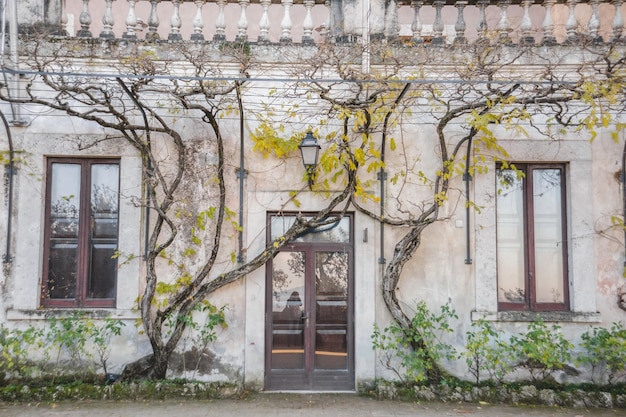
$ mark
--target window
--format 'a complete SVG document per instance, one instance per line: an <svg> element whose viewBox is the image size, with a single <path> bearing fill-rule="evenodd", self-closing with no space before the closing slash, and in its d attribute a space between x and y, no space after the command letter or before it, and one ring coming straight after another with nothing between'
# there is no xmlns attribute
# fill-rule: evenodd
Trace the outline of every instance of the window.
<svg viewBox="0 0 626 417"><path fill-rule="evenodd" d="M91 159L49 158L47 164L47 169L44 261L42 287L42 304L47 307L115 307L117 260L113 258L118 242L119 184L119 160L103 159Z"/></svg>
<svg viewBox="0 0 626 417"><path fill-rule="evenodd" d="M499 167L496 172L497 186L497 256L498 306L499 310L517 310L548 311L565 310L569 308L567 277L567 252L564 202L565 198L564 175L564 165L515 164L515 169Z"/></svg>

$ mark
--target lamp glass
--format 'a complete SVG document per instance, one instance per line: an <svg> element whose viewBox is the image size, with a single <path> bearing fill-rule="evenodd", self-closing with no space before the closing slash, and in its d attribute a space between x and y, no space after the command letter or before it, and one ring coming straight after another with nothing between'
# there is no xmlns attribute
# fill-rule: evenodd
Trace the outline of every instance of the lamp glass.
<svg viewBox="0 0 626 417"><path fill-rule="evenodd" d="M299 146L301 153L304 166L308 168L316 166L318 158L320 146L318 144L316 139L310 131L309 131L302 140Z"/></svg>

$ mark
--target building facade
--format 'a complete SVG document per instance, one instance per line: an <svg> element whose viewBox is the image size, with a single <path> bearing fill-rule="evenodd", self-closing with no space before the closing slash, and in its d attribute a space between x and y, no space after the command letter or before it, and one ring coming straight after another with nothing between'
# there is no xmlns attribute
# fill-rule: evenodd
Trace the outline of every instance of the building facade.
<svg viewBox="0 0 626 417"><path fill-rule="evenodd" d="M167 232L151 241L158 219L156 201L146 197L147 182L155 180L140 151L147 142L166 184L174 182L182 160L187 168L169 209L180 238L164 250L155 267L160 281L169 285L196 275L212 256L213 212L223 197L228 219L206 283L224 276L281 243L271 259L209 295L210 304L225 307L226 327L200 355L202 370L184 365L194 332L185 333L169 374L235 383L266 390L357 390L380 378L394 378L381 353L372 347L372 333L394 321L387 296L392 293L409 318L421 300L433 311L448 304L458 316L445 340L461 353L474 323L486 319L504 337L522 332L533 319L559 325L575 346L590 326L607 326L624 320L624 212L622 87L611 93L590 92L608 105L600 110L577 95L590 79L602 83L603 57L623 66L623 2L439 1L430 2L334 1L43 1L7 2L6 15L17 17L19 25L6 25L2 111L8 122L2 135L5 160L0 231L6 247L1 278L0 321L8 328L45 327L47 318L81 311L98 320L108 317L125 321L122 336L113 338L109 369L119 373L126 364L151 352L150 342L136 324L149 271L146 252L168 240ZM347 154L360 169L358 187L328 214L342 213L340 220L311 228L283 244L281 238L300 217L311 218L327 208L349 180ZM296 145L310 131L321 147L316 172L305 170ZM406 263L396 257L400 242L422 221L416 252L405 247ZM464 361L447 361L444 368L463 379L470 375ZM393 262L400 262L401 279L385 290ZM589 371L581 367L579 376L559 375L564 382L589 380ZM193 93L205 98L202 109L190 106ZM166 186L155 185L156 194L167 195Z"/></svg>

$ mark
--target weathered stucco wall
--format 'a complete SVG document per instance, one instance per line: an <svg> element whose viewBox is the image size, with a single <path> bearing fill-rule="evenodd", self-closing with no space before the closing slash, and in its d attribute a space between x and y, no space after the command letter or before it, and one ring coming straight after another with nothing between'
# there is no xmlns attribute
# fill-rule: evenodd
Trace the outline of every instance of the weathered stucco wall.
<svg viewBox="0 0 626 417"><path fill-rule="evenodd" d="M602 131L594 143L582 133L565 133L558 141L531 135L524 139L494 128L513 161L555 161L568 163L566 205L569 243L569 273L571 312L544 316L562 325L567 336L576 341L591 323L605 325L624 319L624 312L616 307L617 291L622 285L623 236L612 227L611 216L621 215L622 196L616 174L621 168L621 143L612 142L609 132ZM24 151L24 160L17 171L13 231L14 261L4 267L0 282L4 293L0 299L0 323L11 326L42 322L48 312L39 306L41 276L46 157L84 155L121 157L120 252L141 254L144 216L136 201L142 194L141 164L134 149L115 138L80 151L77 142L102 139L108 132L84 122L27 105L28 126L11 128L16 149ZM447 303L460 315L448 340L460 351L473 321L481 317L492 321L501 333L512 334L525 328L529 315L498 313L497 300L494 188L495 163L488 172L472 179L470 193L480 210L465 218L462 176L453 177L450 196L442 207L442 219L425 230L419 251L406 267L396 292L408 314L419 300L425 300L432 311ZM218 330L218 340L211 348L216 357L206 373L195 376L201 379L234 381L262 389L265 369L265 314L266 270L261 267L242 280L211 295L211 302L218 306L226 305L227 328ZM300 157L295 153L284 160L265 158L253 150L250 132L258 123L250 110L244 135L245 164L248 172L244 194L244 235L247 259L264 250L267 211L313 211L321 209L332 195L305 191ZM356 213L354 222L355 240L354 250L355 358L357 385L378 379L395 377L379 363L370 338L375 323L384 328L391 320L380 294L382 269L378 258L392 256L393 245L406 230L386 228L384 248L379 245L380 227L372 218ZM431 179L438 167L439 152L433 121L423 107L416 106L404 115L393 132L398 148L388 154L388 171L401 170L408 160L411 172L424 171ZM124 364L149 352L149 346L134 324L138 314L133 309L142 288L143 266L140 256L118 270L117 308L98 312L126 320L123 338L116 338L111 361L113 371L119 371ZM196 175L187 182L179 206L193 212L207 206L214 197L208 194L201 178L214 166L215 147L201 121L180 114L171 121L188 135L183 140L193 144L191 158ZM231 115L220 120L227 146L228 207L238 208L238 182L235 172L239 165L239 118ZM252 53L260 63L249 75L266 79L292 76L299 61L278 66L270 63L282 50L253 48ZM409 187L389 184L387 195L390 213L407 208L392 205L396 194L417 207L432 194L428 184L413 184ZM263 81L243 93L244 108L260 111L270 89L285 87L281 82ZM237 247L233 232L224 238L226 248L220 254L220 273L230 268L230 251ZM126 46L104 49L91 45L96 55L127 54ZM307 55L294 46L279 57L283 62ZM459 361L447 365L452 373L467 378L465 364ZM296 118L287 125L286 134L302 130L306 123ZM465 227L471 228L470 250L472 264L466 263ZM340 129L341 125L332 121L319 127L321 134ZM455 53L444 49L435 51L440 62ZM5 212L0 219L0 236L6 236ZM319 102L307 100L308 111L314 115ZM109 71L107 60L100 60L98 70ZM6 210L6 185L4 181L1 205ZM289 192L303 190L295 204ZM167 148L161 147L162 158L173 157ZM433 74L446 69L442 66L427 69ZM1 103L1 109L9 115L10 107ZM168 279L174 278L177 271L169 270ZM235 74L238 68L225 66ZM372 193L380 193L374 184ZM370 201L368 208L377 209Z"/></svg>

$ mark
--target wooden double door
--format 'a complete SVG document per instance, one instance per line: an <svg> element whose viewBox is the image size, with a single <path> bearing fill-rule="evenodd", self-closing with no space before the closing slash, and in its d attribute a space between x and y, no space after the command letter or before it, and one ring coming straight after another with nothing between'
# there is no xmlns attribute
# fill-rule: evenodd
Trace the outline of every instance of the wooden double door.
<svg viewBox="0 0 626 417"><path fill-rule="evenodd" d="M266 363L265 390L306 390L325 391L354 389L354 344L352 288L353 284L353 258L352 217L348 216L333 225L309 231L282 249L268 265L267 271L266 324ZM279 236L295 218L283 215L270 216L271 234Z"/></svg>

